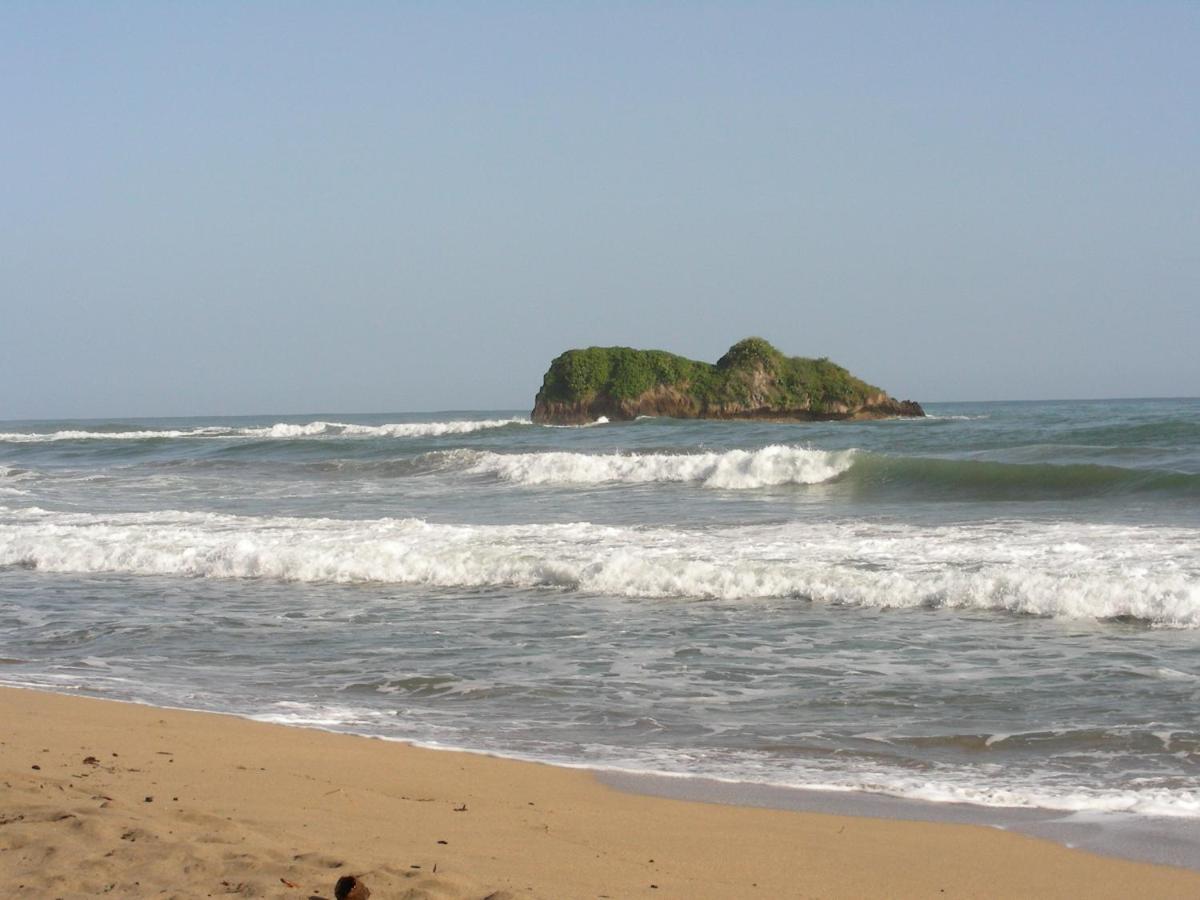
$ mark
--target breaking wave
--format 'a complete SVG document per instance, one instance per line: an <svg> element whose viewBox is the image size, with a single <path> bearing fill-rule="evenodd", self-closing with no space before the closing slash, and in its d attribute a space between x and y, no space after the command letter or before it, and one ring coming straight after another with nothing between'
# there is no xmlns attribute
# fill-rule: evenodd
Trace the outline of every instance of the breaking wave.
<svg viewBox="0 0 1200 900"><path fill-rule="evenodd" d="M677 454L593 454L562 452L510 454L476 453L468 471L497 477L503 480L525 485L673 482L697 482L706 487L729 489L749 489L790 484L814 484L830 480L848 470L854 462L855 451L827 451L776 445L753 451L735 450L719 453Z"/></svg>
<svg viewBox="0 0 1200 900"><path fill-rule="evenodd" d="M846 522L759 526L713 531L608 527L589 524L476 526L433 524L417 519L348 520L234 516L209 513L172 512L102 515L0 507L0 566L20 566L50 571L353 583L372 582L450 587L551 587L620 597L737 600L791 598L831 604L889 608L977 609L1076 619L1131 620L1168 627L1200 628L1200 533L1192 529L1105 525L1005 523L927 527Z"/></svg>
<svg viewBox="0 0 1200 900"><path fill-rule="evenodd" d="M457 450L428 454L430 467L463 466L471 474L490 476L519 485L582 485L692 482L710 488L737 490L834 482L855 493L912 494L927 500L938 497L948 499L1016 500L1083 497L1146 492L1170 493L1175 496L1200 496L1200 474L1089 464L1037 464L957 459L890 456L856 450L824 450L774 444L760 449L701 453L620 453L596 454L572 452L502 453Z"/></svg>

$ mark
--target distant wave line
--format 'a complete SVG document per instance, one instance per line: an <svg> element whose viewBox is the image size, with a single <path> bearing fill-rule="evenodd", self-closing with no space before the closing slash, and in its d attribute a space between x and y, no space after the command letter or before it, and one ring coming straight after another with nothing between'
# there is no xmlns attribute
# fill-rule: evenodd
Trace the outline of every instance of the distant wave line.
<svg viewBox="0 0 1200 900"><path fill-rule="evenodd" d="M299 424L283 423L257 427L203 426L192 429L157 429L122 431L63 430L51 432L0 433L0 442L17 443L98 440L155 440L201 438L234 438L289 439L312 437L421 437L468 433L481 430L531 424L528 418L510 418L485 420L462 420L439 422L395 423L376 425L320 421Z"/></svg>

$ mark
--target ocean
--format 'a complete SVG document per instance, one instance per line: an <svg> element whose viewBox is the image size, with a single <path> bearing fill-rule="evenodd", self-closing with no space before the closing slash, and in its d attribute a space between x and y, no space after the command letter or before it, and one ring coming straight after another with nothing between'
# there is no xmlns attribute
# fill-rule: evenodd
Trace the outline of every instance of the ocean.
<svg viewBox="0 0 1200 900"><path fill-rule="evenodd" d="M647 419L579 427L533 426L524 411L0 423L0 683L238 715L555 763L993 809L1036 809L1083 817L1147 817L1195 835L1200 800L1200 400L928 404L928 419L788 424Z"/></svg>

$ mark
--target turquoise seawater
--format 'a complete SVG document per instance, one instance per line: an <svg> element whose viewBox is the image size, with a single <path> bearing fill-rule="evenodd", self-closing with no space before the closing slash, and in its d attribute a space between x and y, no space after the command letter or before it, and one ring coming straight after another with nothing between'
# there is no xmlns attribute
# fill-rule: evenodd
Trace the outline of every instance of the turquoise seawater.
<svg viewBox="0 0 1200 900"><path fill-rule="evenodd" d="M1200 819L1200 400L1139 400L1044 403L930 404L928 420L789 424L655 420L566 428L533 426L522 411L161 420L0 423L0 682L201 709L552 761L959 802Z"/></svg>

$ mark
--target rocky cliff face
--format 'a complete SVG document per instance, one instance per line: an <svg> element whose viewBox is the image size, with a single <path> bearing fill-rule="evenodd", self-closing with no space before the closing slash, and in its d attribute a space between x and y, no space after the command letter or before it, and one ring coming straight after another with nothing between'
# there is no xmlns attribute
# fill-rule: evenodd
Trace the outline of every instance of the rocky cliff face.
<svg viewBox="0 0 1200 900"><path fill-rule="evenodd" d="M714 365L659 351L640 351L629 348L591 348L568 351L553 360L535 400L532 421L547 424L586 424L606 416L610 421L628 420L643 416L790 421L865 419L925 415L918 402L897 400L826 359L786 357L763 339L749 338L737 343Z"/></svg>

